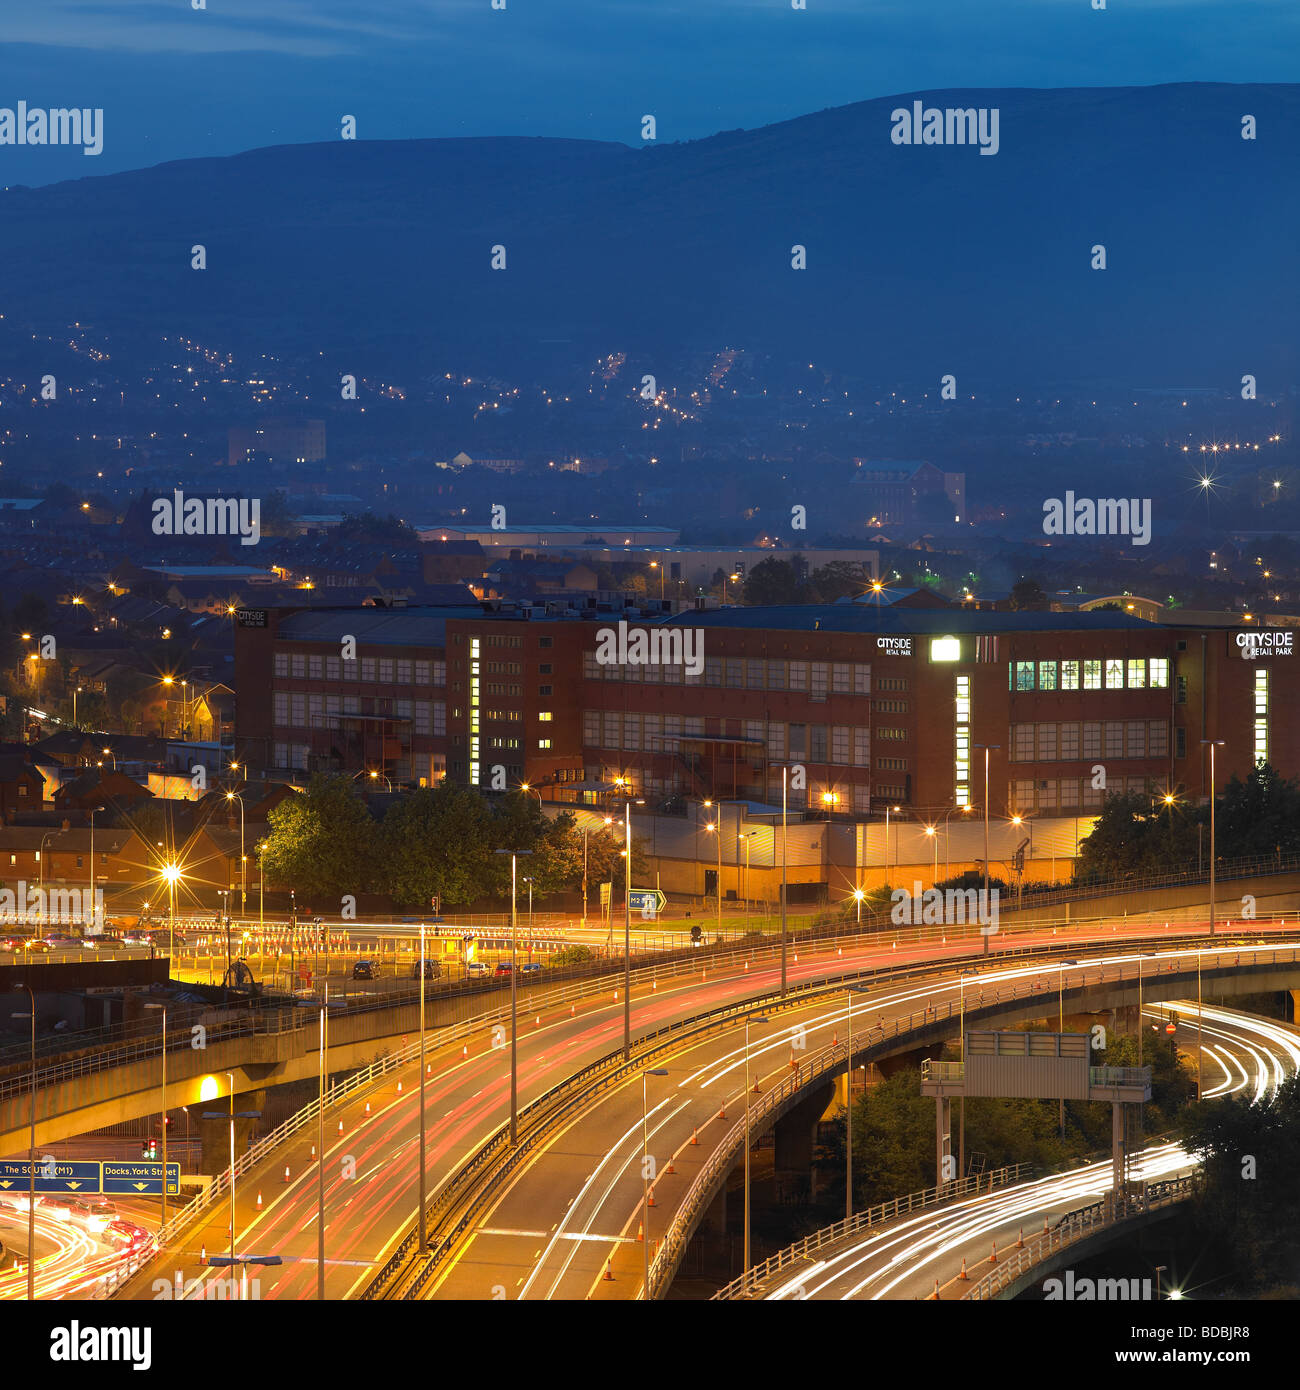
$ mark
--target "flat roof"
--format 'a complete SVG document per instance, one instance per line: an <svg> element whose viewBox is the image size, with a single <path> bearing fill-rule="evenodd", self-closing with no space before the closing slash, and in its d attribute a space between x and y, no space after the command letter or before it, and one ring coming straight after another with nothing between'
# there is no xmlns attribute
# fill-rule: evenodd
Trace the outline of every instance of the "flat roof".
<svg viewBox="0 0 1300 1390"><path fill-rule="evenodd" d="M304 642L338 643L346 634L370 644L404 646L445 646L446 622L448 618L483 618L483 609L475 605L449 608L415 607L394 608L357 607L304 610L282 620L277 630L277 639Z"/></svg>
<svg viewBox="0 0 1300 1390"><path fill-rule="evenodd" d="M1155 630L1158 626L1126 613L1112 611L1083 613L970 611L957 608L930 609L883 607L854 603L829 605L790 605L766 607L741 607L687 611L666 620L668 625L741 630L766 629L847 633L941 635L949 633L987 634L1045 631Z"/></svg>

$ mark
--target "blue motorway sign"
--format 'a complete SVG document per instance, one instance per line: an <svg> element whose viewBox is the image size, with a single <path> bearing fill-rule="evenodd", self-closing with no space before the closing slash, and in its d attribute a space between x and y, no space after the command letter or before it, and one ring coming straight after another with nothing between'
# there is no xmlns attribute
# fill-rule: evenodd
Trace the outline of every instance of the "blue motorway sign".
<svg viewBox="0 0 1300 1390"><path fill-rule="evenodd" d="M163 1180L163 1164L159 1161L104 1160L102 1164L102 1191L107 1194L161 1195ZM168 1162L167 1167L167 1195L178 1195L180 1186L180 1164Z"/></svg>
<svg viewBox="0 0 1300 1390"><path fill-rule="evenodd" d="M146 1160L65 1161L37 1157L35 1191L40 1194L83 1194L162 1195L163 1163ZM21 1195L29 1190L29 1167L26 1161L0 1160L0 1195L11 1194ZM176 1196L180 1189L180 1164L168 1162L167 1167L167 1194Z"/></svg>
<svg viewBox="0 0 1300 1390"><path fill-rule="evenodd" d="M101 1166L99 1162L42 1160L39 1156L36 1161L35 1192L44 1194L89 1192L97 1194L100 1190ZM0 1193L22 1193L28 1191L30 1183L29 1165L27 1161L0 1160Z"/></svg>
<svg viewBox="0 0 1300 1390"><path fill-rule="evenodd" d="M628 895L630 911L641 913L644 918L654 916L666 906L667 900L665 895L660 890L641 889L643 890L631 890Z"/></svg>

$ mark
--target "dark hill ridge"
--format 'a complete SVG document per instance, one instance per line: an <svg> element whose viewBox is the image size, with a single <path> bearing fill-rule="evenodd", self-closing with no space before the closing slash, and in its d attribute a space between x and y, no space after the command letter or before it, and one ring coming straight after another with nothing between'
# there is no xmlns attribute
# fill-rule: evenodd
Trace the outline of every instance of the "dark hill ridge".
<svg viewBox="0 0 1300 1390"><path fill-rule="evenodd" d="M1234 386L1244 372L1257 373L1262 395L1296 380L1300 309L1293 235L1300 222L1300 86L1187 84L1151 88L946 91L898 95L682 144L642 146L529 137L345 143L273 148L0 194L0 254L6 267L0 310L45 325L80 319L109 331L179 332L220 346L349 355L360 372L420 355L514 375L547 360L545 340L572 339L574 355L620 348L659 355L666 377L681 354L728 343L930 389L948 371L963 385L1079 379ZM992 158L968 147L894 146L889 113L919 98L927 106L1000 108L1000 152ZM206 245L209 270L189 270L189 246ZM1106 244L1110 269L1089 269L1092 244ZM490 247L505 244L509 270L489 270ZM789 269L793 244L808 247L808 270ZM1244 113L1258 118L1258 140L1239 138Z"/></svg>

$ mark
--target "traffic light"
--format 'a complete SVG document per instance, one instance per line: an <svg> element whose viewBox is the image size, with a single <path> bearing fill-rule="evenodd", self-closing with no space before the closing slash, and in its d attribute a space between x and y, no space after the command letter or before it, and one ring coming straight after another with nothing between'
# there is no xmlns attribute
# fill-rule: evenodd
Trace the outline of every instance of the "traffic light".
<svg viewBox="0 0 1300 1390"><path fill-rule="evenodd" d="M698 925L691 926L691 938L692 942L697 943L702 940L702 928Z"/></svg>
<svg viewBox="0 0 1300 1390"><path fill-rule="evenodd" d="M152 1137L143 1142L142 1148L142 1158L151 1160L157 1158L158 1154L158 1146L157 1139Z"/></svg>

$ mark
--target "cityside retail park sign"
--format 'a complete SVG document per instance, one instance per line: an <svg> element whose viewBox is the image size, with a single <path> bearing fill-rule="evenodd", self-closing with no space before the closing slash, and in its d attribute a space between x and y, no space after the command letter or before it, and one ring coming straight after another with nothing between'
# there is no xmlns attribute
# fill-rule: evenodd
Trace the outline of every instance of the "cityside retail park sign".
<svg viewBox="0 0 1300 1390"><path fill-rule="evenodd" d="M1261 658L1288 657L1294 655L1294 630L1271 630L1241 632L1236 635L1236 643L1241 652L1243 659L1252 660Z"/></svg>
<svg viewBox="0 0 1300 1390"><path fill-rule="evenodd" d="M913 653L913 637L878 637L876 645L879 652L884 655L891 656L911 657Z"/></svg>

